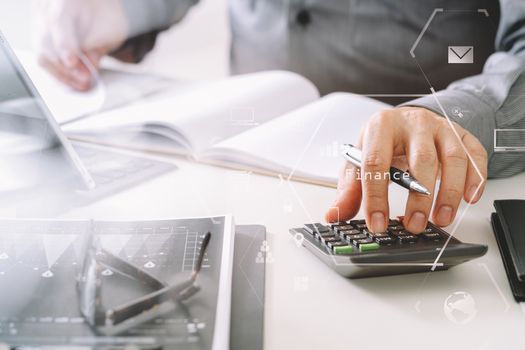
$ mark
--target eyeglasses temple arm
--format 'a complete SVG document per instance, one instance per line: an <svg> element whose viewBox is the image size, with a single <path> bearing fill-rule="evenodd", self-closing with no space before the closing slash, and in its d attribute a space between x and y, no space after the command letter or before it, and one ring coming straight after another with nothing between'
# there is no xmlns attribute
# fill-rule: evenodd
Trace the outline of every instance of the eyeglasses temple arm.
<svg viewBox="0 0 525 350"><path fill-rule="evenodd" d="M150 274L144 270L124 260L108 251L104 249L101 249L101 253L97 255L97 259L99 262L107 267L112 269L119 273L130 277L134 279L139 281L145 285L155 290L165 288L166 284Z"/></svg>
<svg viewBox="0 0 525 350"><path fill-rule="evenodd" d="M111 325L116 325L126 320L134 317L144 312L148 311L165 302L171 300L177 300L181 293L193 285L193 280L189 280L177 285L166 287L151 293L133 301L107 311L107 317Z"/></svg>
<svg viewBox="0 0 525 350"><path fill-rule="evenodd" d="M181 300L181 298L187 298L193 294L184 293L194 286L195 281L202 267L203 260L211 238L211 234L209 231L204 237L201 243L199 253L195 267L195 268L190 279L177 285L165 287L126 304L115 308L108 311L107 317L114 326L128 319L150 310L156 306L170 300ZM199 288L195 288L193 293L197 292Z"/></svg>

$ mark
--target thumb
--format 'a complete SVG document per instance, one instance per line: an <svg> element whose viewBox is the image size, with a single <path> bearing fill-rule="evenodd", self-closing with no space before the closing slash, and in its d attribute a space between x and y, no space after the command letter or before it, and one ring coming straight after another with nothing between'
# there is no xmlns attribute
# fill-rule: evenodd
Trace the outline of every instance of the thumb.
<svg viewBox="0 0 525 350"><path fill-rule="evenodd" d="M362 193L361 182L358 175L360 170L350 164L346 164L341 173L338 186L338 196L331 208L330 207L325 215L326 222L336 222L349 220L357 214L360 208L362 197Z"/></svg>
<svg viewBox="0 0 525 350"><path fill-rule="evenodd" d="M105 56L107 51L102 49L94 49L96 50L91 50L86 52L85 54L87 58L91 64L96 70L100 69L101 62L103 57Z"/></svg>

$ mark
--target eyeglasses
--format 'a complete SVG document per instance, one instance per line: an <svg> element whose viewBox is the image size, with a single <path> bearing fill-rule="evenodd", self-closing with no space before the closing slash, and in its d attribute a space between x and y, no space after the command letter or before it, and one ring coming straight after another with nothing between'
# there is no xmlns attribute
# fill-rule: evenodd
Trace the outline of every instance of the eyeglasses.
<svg viewBox="0 0 525 350"><path fill-rule="evenodd" d="M86 253L81 272L77 282L77 289L79 297L81 314L92 329L99 333L110 336L118 334L138 325L149 321L175 309L178 304L182 303L197 293L200 289L196 282L202 267L205 254L211 238L211 233L209 232L204 235L200 244L197 260L189 279L179 284L167 285L152 275L102 248L99 240L95 238L93 234L89 234L85 243ZM107 269L133 279L145 286L153 290L153 292L121 305L109 309L105 309L102 302L102 281L103 271Z"/></svg>

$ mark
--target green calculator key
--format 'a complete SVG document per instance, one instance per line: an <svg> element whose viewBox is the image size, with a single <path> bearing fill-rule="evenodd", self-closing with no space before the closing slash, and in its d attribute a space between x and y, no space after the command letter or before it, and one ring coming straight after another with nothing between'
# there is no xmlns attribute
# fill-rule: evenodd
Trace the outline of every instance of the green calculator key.
<svg viewBox="0 0 525 350"><path fill-rule="evenodd" d="M368 251L376 250L380 248L380 246L379 244L374 242L374 243L363 244L359 245L359 248L361 252Z"/></svg>
<svg viewBox="0 0 525 350"><path fill-rule="evenodd" d="M348 254L353 252L353 247L349 245L345 245L347 246L340 246L334 247L334 253L337 254Z"/></svg>

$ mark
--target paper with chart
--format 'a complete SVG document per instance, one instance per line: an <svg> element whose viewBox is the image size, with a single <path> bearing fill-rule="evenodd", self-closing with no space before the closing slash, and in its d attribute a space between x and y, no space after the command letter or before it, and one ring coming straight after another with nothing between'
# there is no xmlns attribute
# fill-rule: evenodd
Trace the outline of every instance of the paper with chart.
<svg viewBox="0 0 525 350"><path fill-rule="evenodd" d="M2 341L14 345L33 345L48 346L68 344L87 346L95 344L115 345L126 343L160 345L167 349L227 349L229 338L232 258L233 250L233 224L230 216L207 218L132 222L104 222L70 221L61 222L17 221L0 222L0 332ZM202 289L185 303L168 314L143 324L115 337L101 337L94 334L80 313L77 286L85 252L85 236L90 232L96 236L104 249L154 276L169 285L186 280L195 267L199 244L204 234L211 232L212 236L198 282ZM112 307L137 298L152 292L142 284L107 268L101 268L103 306Z"/></svg>

